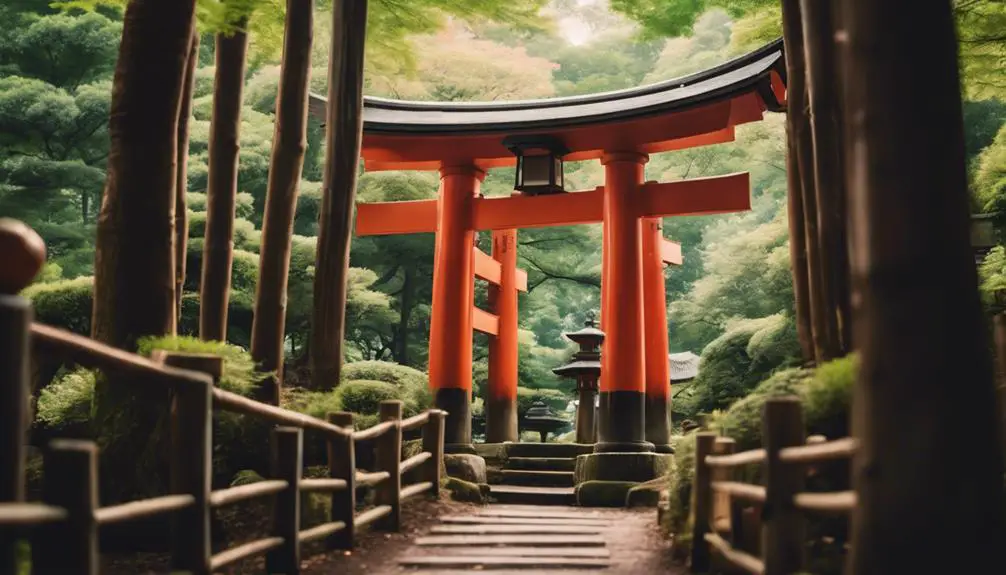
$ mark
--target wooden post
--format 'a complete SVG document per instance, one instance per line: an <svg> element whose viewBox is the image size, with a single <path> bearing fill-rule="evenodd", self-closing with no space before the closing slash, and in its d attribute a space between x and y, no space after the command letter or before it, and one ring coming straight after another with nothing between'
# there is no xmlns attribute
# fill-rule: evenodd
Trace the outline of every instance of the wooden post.
<svg viewBox="0 0 1006 575"><path fill-rule="evenodd" d="M444 425L446 414L440 410L431 410L428 423L423 427L422 443L423 451L431 453L431 458L426 462L422 480L431 482L433 486L430 493L433 499L440 499L441 471L443 465L444 445Z"/></svg>
<svg viewBox="0 0 1006 575"><path fill-rule="evenodd" d="M709 466L705 464L705 458L713 453L717 435L712 432L701 432L696 434L695 467L692 508L693 518L693 529L691 563L690 567L693 572L705 572L709 570L710 564L710 547L703 537L710 531L710 518L712 505L711 475Z"/></svg>
<svg viewBox="0 0 1006 575"><path fill-rule="evenodd" d="M29 328L33 318L32 306L28 299L15 295L31 283L45 262L45 245L41 238L32 230L19 221L0 217L0 250L4 262L0 267L0 503L24 500L24 490L26 433L30 424L29 409L31 386L29 379L30 349ZM0 573L17 573L16 538L0 537Z"/></svg>
<svg viewBox="0 0 1006 575"><path fill-rule="evenodd" d="M763 515L762 545L765 575L791 575L802 570L805 539L805 519L801 511L796 508L793 501L795 495L804 488L804 470L801 466L782 463L778 455L782 448L805 444L805 438L801 405L797 397L779 397L766 400L763 411L763 441L767 456L765 466L766 498Z"/></svg>
<svg viewBox="0 0 1006 575"><path fill-rule="evenodd" d="M712 529L725 539L729 537L733 529L731 511L731 506L732 497L727 494L713 492L713 498ZM726 437L718 437L714 444L714 455L728 455L734 453L736 449L736 440ZM728 481L736 473L733 468L720 468L711 469L711 482Z"/></svg>
<svg viewBox="0 0 1006 575"><path fill-rule="evenodd" d="M950 2L844 0L841 4L846 71L846 160L849 203L855 344L860 358L851 426L858 443L851 471L858 501L852 516L852 551L846 566L854 574L989 572L1002 564L1002 545L1006 538L1003 513L1003 461L996 442L993 372L987 330L982 318L970 233L969 203L954 14ZM921 263L940 261L938 274Z"/></svg>
<svg viewBox="0 0 1006 575"><path fill-rule="evenodd" d="M172 544L172 564L174 569L191 571L195 575L209 575L211 554L210 521L211 508L209 503L212 469L212 381L208 375L205 381L199 384L187 384L178 386L174 391L171 409L171 448L170 491L176 494L191 494L195 499L194 505L174 514ZM223 360L209 356L192 356L164 354L164 364L177 367L188 366L188 362L204 361L208 369Z"/></svg>
<svg viewBox="0 0 1006 575"><path fill-rule="evenodd" d="M282 573L286 575L295 575L299 573L300 563L300 545L299 541L300 521L300 484L302 472L302 452L303 434L301 428L289 427L276 427L272 434L272 459L271 464L273 478L288 482L286 489L277 493L274 504L272 536L283 538L284 544L268 553L266 562L268 573Z"/></svg>
<svg viewBox="0 0 1006 575"><path fill-rule="evenodd" d="M92 442L76 440L55 440L50 443L44 457L43 500L47 504L65 509L68 515L65 521L46 526L40 530L32 545L32 563L34 573L58 573L62 575L95 575L99 574L98 529L95 514L98 507L97 448Z"/></svg>
<svg viewBox="0 0 1006 575"><path fill-rule="evenodd" d="M387 400L381 402L379 408L380 422L391 421L396 421L396 427L377 439L376 467L378 471L387 471L390 477L375 488L375 505L390 505L392 509L391 513L380 520L379 527L389 531L398 531L400 527L401 457L401 429L400 425L403 403L399 400Z"/></svg>
<svg viewBox="0 0 1006 575"><path fill-rule="evenodd" d="M1000 449L1003 455L1004 461L1006 461L1006 313L999 313L994 318L994 336L996 355L997 376L996 395L998 430L998 436L1000 444Z"/></svg>
<svg viewBox="0 0 1006 575"><path fill-rule="evenodd" d="M354 544L355 486L356 467L355 462L355 443L352 437L346 438L331 438L328 442L328 464L330 478L346 480L347 488L333 493L331 501L331 521L343 521L345 527L328 537L328 546L332 549L352 550ZM353 413L349 412L328 413L327 418L330 423L351 430L353 429Z"/></svg>

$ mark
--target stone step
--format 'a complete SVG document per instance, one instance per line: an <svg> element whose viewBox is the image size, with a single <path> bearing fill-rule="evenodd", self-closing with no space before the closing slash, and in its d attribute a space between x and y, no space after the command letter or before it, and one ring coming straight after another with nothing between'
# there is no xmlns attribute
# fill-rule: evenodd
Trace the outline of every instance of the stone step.
<svg viewBox="0 0 1006 575"><path fill-rule="evenodd" d="M611 527L607 526L559 525L552 524L467 524L463 525L438 525L431 527L429 533L434 535L457 534L475 535L480 534L515 535L552 535L556 534L569 535L578 535L599 534Z"/></svg>
<svg viewBox="0 0 1006 575"><path fill-rule="evenodd" d="M537 525L556 525L589 526L607 527L613 524L610 520L577 517L573 516L555 517L530 516L510 517L504 517L486 514L471 516L440 516L440 522L448 524L490 524Z"/></svg>
<svg viewBox="0 0 1006 575"><path fill-rule="evenodd" d="M573 568L607 568L610 564L608 560L601 558L563 557L510 557L488 556L421 556L400 560L399 565L406 567L466 568L490 568L499 569L532 567L536 568L545 567L556 569Z"/></svg>
<svg viewBox="0 0 1006 575"><path fill-rule="evenodd" d="M594 521L612 521L611 516L604 514L598 510L575 507L566 508L560 507L543 507L539 505L492 505L484 508L475 515L479 517L517 518L562 519L584 519ZM496 486L502 488L506 486Z"/></svg>
<svg viewBox="0 0 1006 575"><path fill-rule="evenodd" d="M610 557L610 551L605 547L494 547L478 546L476 547L459 547L451 548L449 552L451 556L490 556L513 557L583 557L606 558Z"/></svg>
<svg viewBox="0 0 1006 575"><path fill-rule="evenodd" d="M604 547L606 543L606 538L596 535L556 535L546 538L539 535L436 535L416 538L416 545L426 547L436 546L445 547L500 546L569 547Z"/></svg>
<svg viewBox="0 0 1006 575"><path fill-rule="evenodd" d="M566 506L574 506L576 501L574 488L568 487L535 487L504 485L491 485L490 490L490 497L498 503L513 504Z"/></svg>
<svg viewBox="0 0 1006 575"><path fill-rule="evenodd" d="M573 471L575 467L575 458L547 457L511 457L506 462L505 469L512 470L564 471Z"/></svg>
<svg viewBox="0 0 1006 575"><path fill-rule="evenodd" d="M538 471L516 470L503 470L493 479L498 479L498 484L507 485L537 486L548 487L574 487L574 473L571 471Z"/></svg>
<svg viewBox="0 0 1006 575"><path fill-rule="evenodd" d="M579 455L593 453L594 446L590 444L556 443L514 443L506 445L507 457L552 458L574 458Z"/></svg>

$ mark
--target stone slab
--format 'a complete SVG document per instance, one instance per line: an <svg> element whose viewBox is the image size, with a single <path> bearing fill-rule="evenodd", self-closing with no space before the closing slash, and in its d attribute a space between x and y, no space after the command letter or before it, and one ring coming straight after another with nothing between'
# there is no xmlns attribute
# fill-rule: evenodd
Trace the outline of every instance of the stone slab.
<svg viewBox="0 0 1006 575"><path fill-rule="evenodd" d="M576 489L576 497L577 505L585 507L624 507L627 493L638 484L634 482L618 481L607 481L591 480L579 484Z"/></svg>
<svg viewBox="0 0 1006 575"><path fill-rule="evenodd" d="M541 535L564 534L570 535L577 534L595 534L600 533L609 528L609 526L596 526L543 524L477 524L455 525L436 525L429 529L429 534L504 534L525 535L536 534Z"/></svg>
<svg viewBox="0 0 1006 575"><path fill-rule="evenodd" d="M604 547L559 547L555 548L545 547L458 547L450 549L450 554L457 556L461 555L519 557L587 557L606 558L611 556L610 551Z"/></svg>
<svg viewBox="0 0 1006 575"><path fill-rule="evenodd" d="M490 491L490 497L500 503L562 506L575 504L575 496L573 487L534 487L503 485L492 485Z"/></svg>
<svg viewBox="0 0 1006 575"><path fill-rule="evenodd" d="M568 516L564 517L543 517L539 516L505 517L486 515L476 515L474 516L442 516L439 521L450 524L503 524L526 525L562 525L607 527L612 525L612 521L599 519Z"/></svg>
<svg viewBox="0 0 1006 575"><path fill-rule="evenodd" d="M511 485L565 487L572 487L574 484L574 473L571 471L543 471L517 470L507 469L499 472L497 477L493 477L501 484Z"/></svg>
<svg viewBox="0 0 1006 575"><path fill-rule="evenodd" d="M607 559L588 557L505 557L487 555L483 556L421 556L404 559L399 562L401 566L414 567L440 567L455 568L459 567L482 568L512 568L533 567L537 569L541 567L558 568L606 568L611 564Z"/></svg>
<svg viewBox="0 0 1006 575"><path fill-rule="evenodd" d="M533 546L540 547L563 547L567 546L580 547L604 547L606 543L605 538L595 535L560 535L544 538L539 535L436 535L417 538L416 545L423 546L462 546L467 547L485 545Z"/></svg>

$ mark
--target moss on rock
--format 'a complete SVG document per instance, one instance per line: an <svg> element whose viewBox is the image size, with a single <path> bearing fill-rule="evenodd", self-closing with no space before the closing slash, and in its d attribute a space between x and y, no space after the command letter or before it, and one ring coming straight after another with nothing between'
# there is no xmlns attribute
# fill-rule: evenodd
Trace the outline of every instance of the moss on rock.
<svg viewBox="0 0 1006 575"><path fill-rule="evenodd" d="M480 484L474 483L453 477L448 477L446 481L445 487L450 493L452 499L456 501L481 504L487 504L491 487L487 484Z"/></svg>
<svg viewBox="0 0 1006 575"><path fill-rule="evenodd" d="M578 506L587 507L624 507L628 493L633 487L638 486L638 482L626 481L616 481L590 480L577 485L575 492Z"/></svg>

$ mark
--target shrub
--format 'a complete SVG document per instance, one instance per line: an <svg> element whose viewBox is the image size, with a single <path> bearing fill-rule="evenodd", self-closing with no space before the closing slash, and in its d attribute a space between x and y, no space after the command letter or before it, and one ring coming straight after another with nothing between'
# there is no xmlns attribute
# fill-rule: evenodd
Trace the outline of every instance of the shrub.
<svg viewBox="0 0 1006 575"><path fill-rule="evenodd" d="M232 290L242 292L249 294L253 297L255 293L258 278L259 266L259 255L242 249L236 249L233 251L232 274Z"/></svg>
<svg viewBox="0 0 1006 575"><path fill-rule="evenodd" d="M821 365L803 386L800 394L803 401L806 425L810 434L822 434L831 439L846 437L849 433L849 420L854 384L858 371L858 356L853 353L845 357Z"/></svg>
<svg viewBox="0 0 1006 575"><path fill-rule="evenodd" d="M669 504L664 527L669 532L675 534L675 555L690 546L691 530L690 510L692 487L694 476L694 458L697 429L683 435L675 436L671 439L675 452L674 463L668 476Z"/></svg>
<svg viewBox="0 0 1006 575"><path fill-rule="evenodd" d="M58 433L72 427L85 426L90 422L92 403L95 391L95 372L83 369L78 369L60 375L48 386L41 391L36 405L36 423L46 429Z"/></svg>
<svg viewBox="0 0 1006 575"><path fill-rule="evenodd" d="M224 342L214 341L205 341L189 336L142 337L138 342L138 354L146 356L150 356L154 350L174 351L183 353L212 354L223 358L223 372L218 386L222 389L244 395L250 395L260 381L270 374L258 371L249 353L241 347Z"/></svg>
<svg viewBox="0 0 1006 575"><path fill-rule="evenodd" d="M342 411L343 407L336 393L331 391L313 391L300 388L283 388L281 402L283 407L289 409L324 420L328 413Z"/></svg>
<svg viewBox="0 0 1006 575"><path fill-rule="evenodd" d="M737 443L736 450L741 451L761 446L762 408L766 400L771 397L797 394L813 372L804 369L794 368L778 372L760 384L747 396L733 403L723 414L716 418L713 427L717 428L722 434L735 439Z"/></svg>
<svg viewBox="0 0 1006 575"><path fill-rule="evenodd" d="M370 360L349 363L343 368L342 375L344 382L361 380L380 381L392 384L402 389L401 399L406 403L404 408L407 415L412 415L432 405L432 395L429 389L428 377L426 373L411 367L391 362Z"/></svg>
<svg viewBox="0 0 1006 575"><path fill-rule="evenodd" d="M261 240L261 232L255 229L254 223L239 216L234 222L233 236L234 242L234 247L239 250L245 250L251 252L258 252Z"/></svg>
<svg viewBox="0 0 1006 575"><path fill-rule="evenodd" d="M190 240L194 238L204 238L207 215L207 211L197 211L189 210L188 212L189 236Z"/></svg>
<svg viewBox="0 0 1006 575"><path fill-rule="evenodd" d="M81 335L89 335L92 309L93 277L79 277L71 280L59 280L54 282L33 284L22 291L21 295L31 300L34 307L36 321L65 329Z"/></svg>
<svg viewBox="0 0 1006 575"><path fill-rule="evenodd" d="M358 414L366 415L378 413L380 401L401 399L402 391L392 384L383 381L363 380L357 380L344 383L338 387L335 393L343 409Z"/></svg>

